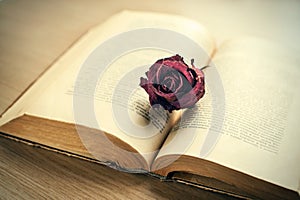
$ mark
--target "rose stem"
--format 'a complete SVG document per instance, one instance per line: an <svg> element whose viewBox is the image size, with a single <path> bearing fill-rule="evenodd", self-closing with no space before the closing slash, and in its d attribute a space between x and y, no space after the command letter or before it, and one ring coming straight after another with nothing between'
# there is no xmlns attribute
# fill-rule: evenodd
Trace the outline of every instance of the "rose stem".
<svg viewBox="0 0 300 200"><path fill-rule="evenodd" d="M208 65L206 66L205 66L199 69L201 70L201 71L211 66ZM191 64L194 68L194 59L191 59Z"/></svg>
<svg viewBox="0 0 300 200"><path fill-rule="evenodd" d="M202 71L207 68L211 66L210 65L206 65L208 66L205 66L199 69Z"/></svg>

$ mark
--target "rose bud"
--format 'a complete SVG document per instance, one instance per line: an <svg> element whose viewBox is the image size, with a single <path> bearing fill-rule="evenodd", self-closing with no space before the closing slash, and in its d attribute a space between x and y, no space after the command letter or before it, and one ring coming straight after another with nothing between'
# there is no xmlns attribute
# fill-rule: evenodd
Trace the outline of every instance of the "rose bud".
<svg viewBox="0 0 300 200"><path fill-rule="evenodd" d="M146 72L147 79L140 77L140 85L149 95L149 100L151 105L159 104L166 110L170 111L182 109L191 107L202 98L205 92L204 77L204 73L193 65L193 59L190 67L184 62L182 56L176 55L171 57L158 60L150 67L148 72Z"/></svg>

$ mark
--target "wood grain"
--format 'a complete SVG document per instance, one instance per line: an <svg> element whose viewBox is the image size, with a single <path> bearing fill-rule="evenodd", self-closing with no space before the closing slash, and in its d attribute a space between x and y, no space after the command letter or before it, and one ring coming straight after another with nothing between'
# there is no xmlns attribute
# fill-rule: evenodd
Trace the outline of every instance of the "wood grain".
<svg viewBox="0 0 300 200"><path fill-rule="evenodd" d="M67 156L24 144L2 137L0 137L0 199L88 199L169 199L214 199L218 200L227 199L235 199L232 197L214 193L174 182L162 182L158 179L145 175L124 173L98 164Z"/></svg>

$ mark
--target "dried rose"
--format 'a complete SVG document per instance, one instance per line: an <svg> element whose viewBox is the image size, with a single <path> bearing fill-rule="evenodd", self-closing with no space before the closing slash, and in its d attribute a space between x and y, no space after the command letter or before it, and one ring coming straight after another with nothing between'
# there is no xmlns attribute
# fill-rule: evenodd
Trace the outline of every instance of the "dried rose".
<svg viewBox="0 0 300 200"><path fill-rule="evenodd" d="M182 57L177 54L177 55L167 58L161 59L155 62L150 68L146 75L148 79L141 77L140 80L140 85L149 95L149 100L151 105L159 104L166 110L170 112L184 108L188 108L193 106L201 98L202 98L205 92L204 79L204 73L193 65L193 59L190 67L184 62Z"/></svg>

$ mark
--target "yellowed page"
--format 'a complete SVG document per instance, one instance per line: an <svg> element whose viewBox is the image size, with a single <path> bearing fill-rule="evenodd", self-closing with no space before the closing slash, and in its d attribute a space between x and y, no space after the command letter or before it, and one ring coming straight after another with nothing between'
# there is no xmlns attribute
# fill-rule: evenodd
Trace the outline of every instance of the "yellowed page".
<svg viewBox="0 0 300 200"><path fill-rule="evenodd" d="M148 107L148 96L138 85L140 76L144 76L145 71L134 72L135 67L145 66L150 67L157 59L183 52L184 55L193 55L193 49L188 52L183 51L185 44L177 41L178 52L174 52L174 47L168 49L168 43L166 48L154 48L148 45L146 41L151 40L162 42L160 37L154 37L144 38L143 48L130 49L114 57L102 73L97 74L101 64L106 58L95 57L90 60L90 55L96 52L102 44L127 31L145 28L165 29L175 36L179 34L188 38L203 49L204 53L195 59L197 65L205 65L214 49L214 42L206 30L197 23L182 17L163 14L125 11L112 17L105 23L91 30L60 59L50 69L14 106L0 122L4 123L16 116L25 113L32 115L68 122L76 123L94 128L98 128L114 135L126 142L143 154L149 165L165 137L170 126L179 114L175 112L171 115L165 112L156 113ZM130 41L134 43L139 38L131 37L125 37L126 41L117 44L113 42L105 49L105 53L112 54L120 48L124 48L124 43L131 45ZM136 77L132 79L125 79L125 84L136 85L133 90L125 92L124 88L116 92L116 86L125 86L118 81L130 73ZM85 104L79 105L73 102L90 99L92 95L93 113L86 114ZM123 119L125 109L129 116L130 126L124 128L123 120L126 120L127 114ZM99 76L95 85L90 86L90 80L95 74ZM154 122L148 123L149 108L153 113ZM127 97L129 92L129 101L122 102L122 98ZM82 70L82 65L87 66L86 71ZM118 103L113 103L115 96ZM119 110L123 111L120 115Z"/></svg>
<svg viewBox="0 0 300 200"><path fill-rule="evenodd" d="M252 38L241 38L228 42L221 46L213 60L223 84L219 86L224 88L225 94L224 103L221 97L216 96L215 103L211 103L214 92L208 87L208 92L206 96L186 118L177 131L172 132L166 142L166 146L160 151L158 157L169 154L183 154L203 158L246 173L262 179L299 192L300 168L300 148L299 144L300 138L298 125L300 114L300 96L298 90L300 77L299 58L296 52L291 51L287 48L262 39ZM220 123L223 127L217 132L211 128L214 123ZM206 79L211 78L212 70L208 68L206 72ZM214 142L207 140L213 138L213 135L219 135ZM217 107L223 103L225 105L224 110ZM219 112L217 116L213 116L213 112ZM225 113L222 124L222 111ZM189 139L191 142L181 142ZM208 149L207 143L212 144Z"/></svg>

